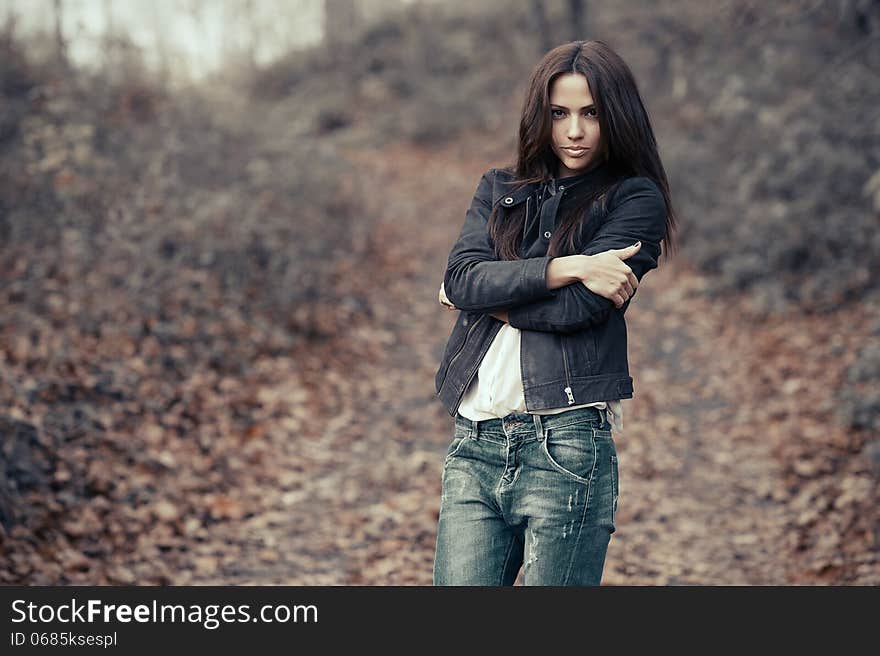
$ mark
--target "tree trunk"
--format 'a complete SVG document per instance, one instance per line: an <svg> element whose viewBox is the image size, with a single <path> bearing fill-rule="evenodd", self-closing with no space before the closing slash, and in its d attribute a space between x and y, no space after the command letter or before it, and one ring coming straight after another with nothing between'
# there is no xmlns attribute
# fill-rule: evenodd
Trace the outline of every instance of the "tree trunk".
<svg viewBox="0 0 880 656"><path fill-rule="evenodd" d="M571 19L571 24L570 31L572 40L579 40L586 39L587 27L586 21L587 13L587 4L586 0L569 0L569 7Z"/></svg>
<svg viewBox="0 0 880 656"><path fill-rule="evenodd" d="M538 35L538 44L542 53L546 53L551 47L551 37L546 14L546 10L544 0L532 0L531 5L534 24L535 29Z"/></svg>
<svg viewBox="0 0 880 656"><path fill-rule="evenodd" d="M63 31L63 11L62 0L54 0L55 36L56 56L59 63L63 66L67 66L67 51Z"/></svg>

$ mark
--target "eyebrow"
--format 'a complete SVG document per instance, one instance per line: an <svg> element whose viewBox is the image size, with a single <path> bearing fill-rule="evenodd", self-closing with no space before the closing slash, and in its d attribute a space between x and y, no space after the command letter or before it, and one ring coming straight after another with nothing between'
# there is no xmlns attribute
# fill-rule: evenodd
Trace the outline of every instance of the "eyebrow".
<svg viewBox="0 0 880 656"><path fill-rule="evenodd" d="M568 108L561 105L559 105L551 103L551 107L566 110L568 110ZM595 104L591 104L581 108L582 110L591 109L595 108Z"/></svg>

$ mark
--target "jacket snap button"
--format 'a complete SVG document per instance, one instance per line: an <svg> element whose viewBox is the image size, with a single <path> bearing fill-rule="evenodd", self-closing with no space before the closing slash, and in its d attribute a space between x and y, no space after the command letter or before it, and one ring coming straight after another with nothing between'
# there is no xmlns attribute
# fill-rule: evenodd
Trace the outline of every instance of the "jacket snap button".
<svg viewBox="0 0 880 656"><path fill-rule="evenodd" d="M565 186L564 185L560 185L559 188L560 192L561 191L565 189Z"/></svg>
<svg viewBox="0 0 880 656"><path fill-rule="evenodd" d="M545 230L544 237L549 239L551 236L551 232Z"/></svg>
<svg viewBox="0 0 880 656"><path fill-rule="evenodd" d="M513 202L513 198L511 197L507 197L504 199L504 203L508 205L512 204Z"/></svg>

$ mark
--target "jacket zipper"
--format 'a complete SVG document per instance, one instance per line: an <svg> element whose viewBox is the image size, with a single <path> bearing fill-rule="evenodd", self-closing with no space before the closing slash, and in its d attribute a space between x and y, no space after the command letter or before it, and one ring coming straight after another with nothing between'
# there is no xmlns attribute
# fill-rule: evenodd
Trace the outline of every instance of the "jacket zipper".
<svg viewBox="0 0 880 656"><path fill-rule="evenodd" d="M564 345L563 339L560 335L559 341L562 354L566 380L566 386L563 390L568 398L568 405L573 405L575 402L571 385L571 378L568 360ZM536 220L539 220L541 205L541 197L543 194L539 192L536 202L538 213ZM526 220L528 217L528 212L526 215Z"/></svg>
<svg viewBox="0 0 880 656"><path fill-rule="evenodd" d="M568 404L571 405L575 403L571 386L571 380L567 356L564 345L563 339L560 335L560 346L562 354L567 386L564 389L568 399Z"/></svg>
<svg viewBox="0 0 880 656"><path fill-rule="evenodd" d="M454 355L450 360L445 373L443 382L441 385L441 392L449 377L449 374L453 364L461 354L474 327L486 314L480 314L471 324L466 333L461 345Z"/></svg>

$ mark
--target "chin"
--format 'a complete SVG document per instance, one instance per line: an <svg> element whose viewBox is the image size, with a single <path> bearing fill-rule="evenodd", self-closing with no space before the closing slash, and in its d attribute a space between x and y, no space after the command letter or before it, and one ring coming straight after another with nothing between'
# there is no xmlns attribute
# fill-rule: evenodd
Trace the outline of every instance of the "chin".
<svg viewBox="0 0 880 656"><path fill-rule="evenodd" d="M585 170L592 166L593 162L592 159L585 161L582 159L571 159L567 158L561 161L568 170L575 172L580 172Z"/></svg>

